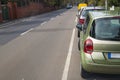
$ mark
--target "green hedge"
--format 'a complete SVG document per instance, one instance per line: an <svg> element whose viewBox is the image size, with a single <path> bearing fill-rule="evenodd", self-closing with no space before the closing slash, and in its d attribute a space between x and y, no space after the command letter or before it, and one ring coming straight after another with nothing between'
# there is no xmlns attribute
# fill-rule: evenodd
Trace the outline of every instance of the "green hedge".
<svg viewBox="0 0 120 80"><path fill-rule="evenodd" d="M116 12L117 11L120 11L120 7L115 7Z"/></svg>

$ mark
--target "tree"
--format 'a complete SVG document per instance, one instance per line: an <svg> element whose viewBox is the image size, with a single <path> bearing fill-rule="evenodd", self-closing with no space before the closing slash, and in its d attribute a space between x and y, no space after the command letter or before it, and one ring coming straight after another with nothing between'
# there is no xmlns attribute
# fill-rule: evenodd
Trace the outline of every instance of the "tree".
<svg viewBox="0 0 120 80"><path fill-rule="evenodd" d="M94 0L89 0L88 5L96 5L96 1Z"/></svg>
<svg viewBox="0 0 120 80"><path fill-rule="evenodd" d="M7 4L8 0L1 0L1 4Z"/></svg>
<svg viewBox="0 0 120 80"><path fill-rule="evenodd" d="M98 6L105 6L105 0L99 0L98 2Z"/></svg>
<svg viewBox="0 0 120 80"><path fill-rule="evenodd" d="M112 5L116 6L120 6L120 0L107 0L108 2L108 6L112 6ZM105 0L98 0L98 5L101 6L105 6Z"/></svg>
<svg viewBox="0 0 120 80"><path fill-rule="evenodd" d="M117 6L119 6L120 8L120 0L107 0L109 1L109 5L112 6L112 5Z"/></svg>

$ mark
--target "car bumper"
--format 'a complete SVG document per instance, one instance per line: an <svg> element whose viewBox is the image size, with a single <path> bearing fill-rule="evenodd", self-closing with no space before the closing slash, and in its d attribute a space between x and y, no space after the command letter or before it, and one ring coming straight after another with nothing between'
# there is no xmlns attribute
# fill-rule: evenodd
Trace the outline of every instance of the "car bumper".
<svg viewBox="0 0 120 80"><path fill-rule="evenodd" d="M92 59L91 57L90 59L90 55L88 60L88 57L84 57L82 60L82 65L83 69L87 71L88 72L97 73L110 74L120 74L120 65L116 65L106 64L95 63Z"/></svg>

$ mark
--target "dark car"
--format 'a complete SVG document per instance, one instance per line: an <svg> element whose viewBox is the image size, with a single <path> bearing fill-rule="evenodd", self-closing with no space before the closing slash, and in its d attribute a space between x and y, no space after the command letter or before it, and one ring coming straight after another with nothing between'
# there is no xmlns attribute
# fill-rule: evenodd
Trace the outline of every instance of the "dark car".
<svg viewBox="0 0 120 80"><path fill-rule="evenodd" d="M68 3L66 7L66 9L71 9L73 7L72 4Z"/></svg>

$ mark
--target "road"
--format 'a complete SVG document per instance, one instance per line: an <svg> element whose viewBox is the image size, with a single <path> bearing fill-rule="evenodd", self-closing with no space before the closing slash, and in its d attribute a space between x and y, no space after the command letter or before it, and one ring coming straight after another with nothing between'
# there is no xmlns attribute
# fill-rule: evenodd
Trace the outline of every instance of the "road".
<svg viewBox="0 0 120 80"><path fill-rule="evenodd" d="M78 50L77 47L78 38L76 36L77 31L76 30L75 25L76 25L75 21L77 10L75 7L71 9L63 9L44 14L39 15L26 18L17 20L18 21L12 21L3 25L1 25L0 34L0 80L84 80L80 75L80 55ZM99 75L92 75L94 76L89 79L93 80L102 79L108 80L115 77L113 77L107 76L107 77Z"/></svg>

